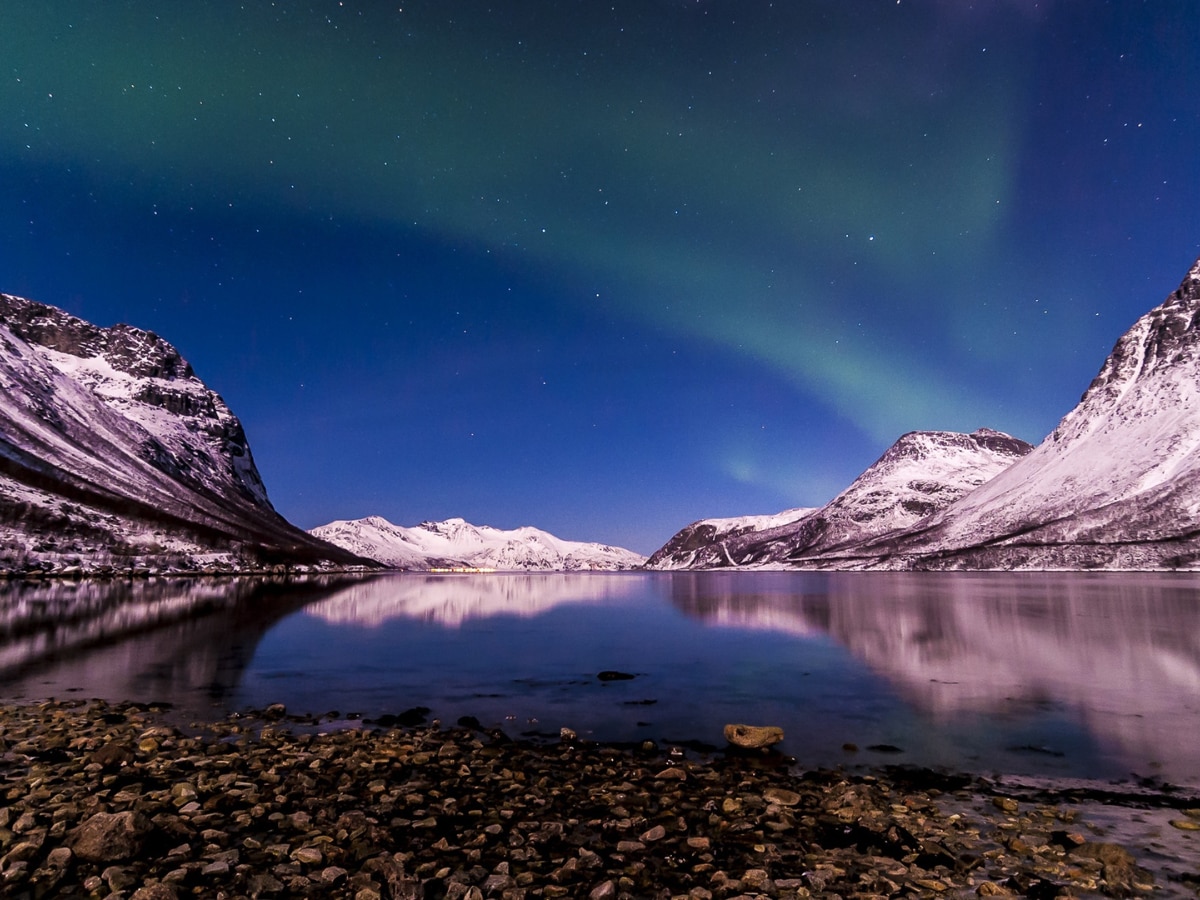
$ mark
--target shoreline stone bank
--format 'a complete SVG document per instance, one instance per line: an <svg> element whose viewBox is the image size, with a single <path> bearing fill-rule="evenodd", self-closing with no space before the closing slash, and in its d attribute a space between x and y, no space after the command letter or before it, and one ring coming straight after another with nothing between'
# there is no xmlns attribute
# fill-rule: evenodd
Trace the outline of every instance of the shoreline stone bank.
<svg viewBox="0 0 1200 900"><path fill-rule="evenodd" d="M999 896L1196 896L1197 882L1161 883L1124 848L1097 838L1069 805L991 796L986 813L955 811L990 791L981 781L918 771L792 773L763 754L730 755L699 761L670 748L606 746L569 740L537 745L473 728L344 729L323 734L289 726L280 709L179 729L163 711L136 704L53 701L0 708L0 895L13 898L96 897L166 900L174 898L342 897L360 900L575 898L852 898ZM1200 810L1180 810L1177 827L1200 826Z"/></svg>

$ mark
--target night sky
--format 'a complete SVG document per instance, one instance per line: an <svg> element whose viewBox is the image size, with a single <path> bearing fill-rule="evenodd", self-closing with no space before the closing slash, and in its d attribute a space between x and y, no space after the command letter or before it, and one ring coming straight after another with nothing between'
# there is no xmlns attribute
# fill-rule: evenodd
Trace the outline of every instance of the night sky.
<svg viewBox="0 0 1200 900"><path fill-rule="evenodd" d="M403 525L453 516L506 528L530 523L569 539L607 541L649 553L694 518L771 512L828 501L906 430L998 428L1037 444L1075 403L1127 326L1174 289L1200 251L1200 74L1195 3L1178 0L775 0L188 2L40 2L0 7L0 290L59 306L103 326L125 321L167 337L242 419L275 507L301 527L377 513Z"/></svg>

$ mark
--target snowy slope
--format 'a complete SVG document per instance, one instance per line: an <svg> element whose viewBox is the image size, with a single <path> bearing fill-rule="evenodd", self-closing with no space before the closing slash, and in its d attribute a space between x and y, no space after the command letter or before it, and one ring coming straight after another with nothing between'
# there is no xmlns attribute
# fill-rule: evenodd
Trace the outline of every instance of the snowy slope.
<svg viewBox="0 0 1200 900"><path fill-rule="evenodd" d="M737 549L743 562L796 561L908 527L945 508L1007 469L1033 449L1028 443L992 429L980 429L970 434L951 432L911 432L903 436L836 498L787 534L764 536L763 540L744 543Z"/></svg>
<svg viewBox="0 0 1200 900"><path fill-rule="evenodd" d="M633 569L642 565L646 558L631 551L602 544L566 541L533 527L505 530L469 524L459 517L440 522L426 522L414 527L398 526L381 517L371 516L364 519L334 522L311 530L313 535L358 554L392 567L422 570L437 567L461 566L502 570L553 570L557 571Z"/></svg>
<svg viewBox="0 0 1200 900"><path fill-rule="evenodd" d="M344 551L320 543L279 517L269 503L241 425L219 396L204 386L175 348L152 333L122 325L102 329L52 307L0 293L0 569L126 566L159 569L231 568L288 562L353 561Z"/></svg>
<svg viewBox="0 0 1200 900"><path fill-rule="evenodd" d="M796 510L780 515L781 521L745 531L723 533L690 526L650 558L648 565L657 568L708 568L724 566L790 564L826 551L908 527L942 509L1001 472L1032 449L1029 444L1002 433L982 428L971 434L948 432L912 432L901 437L883 456L862 473L849 487L823 507L813 511Z"/></svg>
<svg viewBox="0 0 1200 900"><path fill-rule="evenodd" d="M818 508L796 508L776 514L704 519L690 524L676 534L647 560L645 567L666 570L713 567L734 564L727 556L726 545L730 540L749 534L759 534L789 526L816 512Z"/></svg>
<svg viewBox="0 0 1200 900"><path fill-rule="evenodd" d="M1079 403L1034 452L951 507L898 538L859 547L854 555L882 557L874 565L897 567L1014 568L1125 568L1198 567L1200 558L1200 260L1166 301L1139 319L1119 341Z"/></svg>

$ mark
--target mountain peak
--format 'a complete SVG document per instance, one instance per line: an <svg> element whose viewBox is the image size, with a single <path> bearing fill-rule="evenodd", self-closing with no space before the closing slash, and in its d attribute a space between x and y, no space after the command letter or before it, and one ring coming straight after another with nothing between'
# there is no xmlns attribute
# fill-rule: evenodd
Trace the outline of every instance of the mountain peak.
<svg viewBox="0 0 1200 900"><path fill-rule="evenodd" d="M139 378L184 379L194 377L192 368L174 346L154 333L126 324L118 324L108 328L97 326L55 307L12 295L0 294L0 320L15 334L27 342L82 359L102 358L116 371Z"/></svg>
<svg viewBox="0 0 1200 900"><path fill-rule="evenodd" d="M735 529L703 521L687 527L650 558L649 568L701 568L800 561L834 548L906 528L947 506L1033 450L1029 444L992 429L981 429L971 434L942 431L913 431L901 436L880 458L863 472L851 485L821 508L768 527Z"/></svg>
<svg viewBox="0 0 1200 900"><path fill-rule="evenodd" d="M1119 406L1126 407L1126 414L1134 414L1133 394L1143 392L1133 390L1137 384L1148 390L1150 382L1157 382L1170 394L1178 393L1178 382L1200 369L1200 260L1196 261L1178 288L1159 305L1138 319L1120 339L1083 395L1078 406L1065 416L1048 439L1057 444L1075 440L1093 429ZM1138 408L1137 416L1157 415L1151 403Z"/></svg>

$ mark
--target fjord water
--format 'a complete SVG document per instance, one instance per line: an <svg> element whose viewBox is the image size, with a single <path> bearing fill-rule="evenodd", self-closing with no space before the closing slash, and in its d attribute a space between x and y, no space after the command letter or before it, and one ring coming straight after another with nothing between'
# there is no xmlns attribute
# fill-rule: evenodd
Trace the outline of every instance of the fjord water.
<svg viewBox="0 0 1200 900"><path fill-rule="evenodd" d="M0 699L80 698L170 702L182 713L206 718L281 701L294 713L374 718L423 705L448 725L465 715L510 732L555 735L564 725L593 740L721 743L724 722L782 725L787 736L782 749L804 766L915 764L969 771L1102 778L1152 777L1200 787L1200 576L1157 574L700 573L389 575L350 579L154 579L149 581L10 583L0 588ZM600 680L605 669L635 677Z"/></svg>

